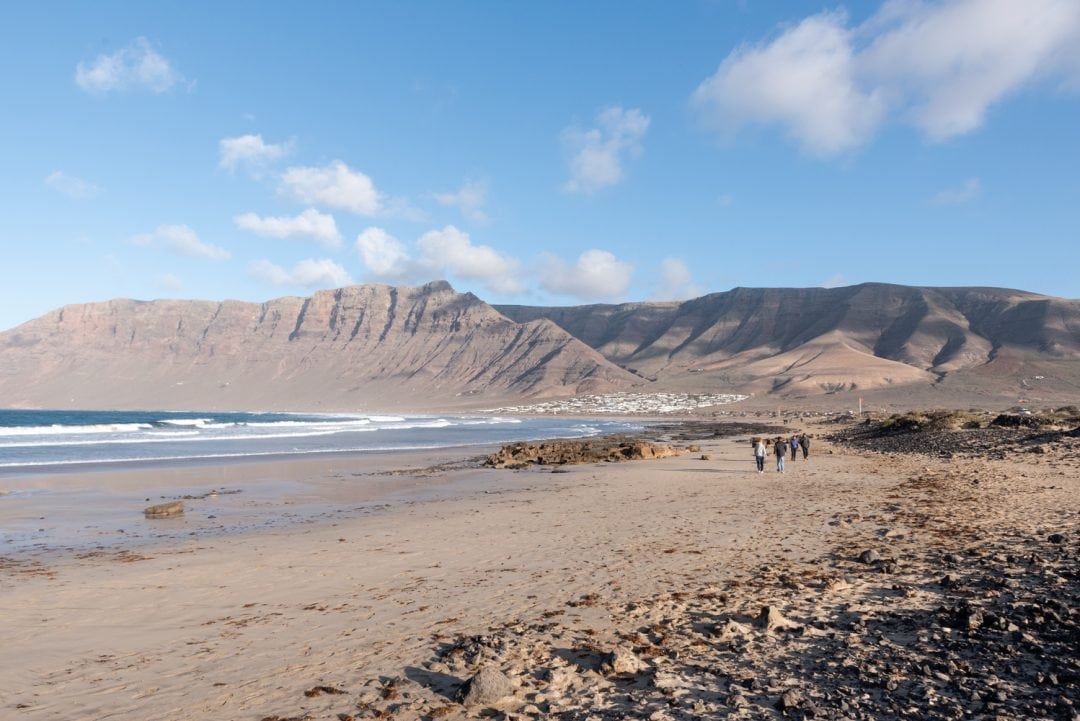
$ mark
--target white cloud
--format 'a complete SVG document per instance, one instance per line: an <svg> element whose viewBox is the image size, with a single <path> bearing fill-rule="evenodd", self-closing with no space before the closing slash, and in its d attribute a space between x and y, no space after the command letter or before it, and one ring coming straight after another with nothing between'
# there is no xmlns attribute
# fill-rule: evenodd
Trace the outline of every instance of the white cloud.
<svg viewBox="0 0 1080 721"><path fill-rule="evenodd" d="M314 209L308 209L294 217L261 217L254 213L246 213L234 217L234 222L239 228L250 231L261 236L283 239L299 237L312 238L328 249L340 248L341 238L334 217L328 214L323 214Z"/></svg>
<svg viewBox="0 0 1080 721"><path fill-rule="evenodd" d="M242 164L252 168L258 168L288 155L291 151L291 143L272 144L263 142L261 134L248 134L237 137L225 138L219 141L219 167L233 173Z"/></svg>
<svg viewBox="0 0 1080 721"><path fill-rule="evenodd" d="M183 79L166 58L156 52L145 37L139 37L129 45L110 55L101 54L91 63L79 62L76 68L75 81L83 91L97 94L134 89L145 89L157 93L165 92Z"/></svg>
<svg viewBox="0 0 1080 721"><path fill-rule="evenodd" d="M487 199L487 183L476 181L466 181L462 188L457 191L445 193L438 193L434 194L436 201L443 206L459 208L463 216L470 221L482 224L488 222L489 218L483 209Z"/></svg>
<svg viewBox="0 0 1080 721"><path fill-rule="evenodd" d="M45 184L52 189L74 199L88 199L97 195L100 191L99 187L95 184L77 177L68 175L58 169L45 178Z"/></svg>
<svg viewBox="0 0 1080 721"><path fill-rule="evenodd" d="M685 262L677 258L668 257L663 259L660 266L660 283L652 298L656 300L682 300L697 297L703 294L702 288L694 282L690 271Z"/></svg>
<svg viewBox="0 0 1080 721"><path fill-rule="evenodd" d="M380 228L372 227L366 229L358 235L355 246L357 252L368 271L374 279L399 281L408 278L410 271L410 258L405 246L396 238Z"/></svg>
<svg viewBox="0 0 1080 721"><path fill-rule="evenodd" d="M733 133L743 126L757 123L781 125L803 148L824 155L845 151L864 142L881 121L884 108L880 93L862 91L856 83L851 34L845 27L846 17L843 13L824 13L806 19L769 44L739 47L725 59L714 74L701 83L692 96L692 102L705 116L708 121L726 133Z"/></svg>
<svg viewBox="0 0 1080 721"><path fill-rule="evenodd" d="M416 241L419 253L418 266L422 270L440 278L448 273L462 279L478 281L493 292L509 294L520 292L523 288L520 278L520 264L517 260L501 254L490 246L472 244L469 234L449 225L441 230L428 231Z"/></svg>
<svg viewBox="0 0 1080 721"><path fill-rule="evenodd" d="M339 264L329 259L306 259L296 264L291 271L285 269L264 259L252 262L249 267L249 273L258 280L276 286L307 288L337 288L349 285L353 282L347 271Z"/></svg>
<svg viewBox="0 0 1080 721"><path fill-rule="evenodd" d="M977 178L970 178L958 187L945 189L935 194L931 201L934 205L957 205L966 203L975 199L981 191L981 181Z"/></svg>
<svg viewBox="0 0 1080 721"><path fill-rule="evenodd" d="M384 197L376 188L370 177L360 172L351 170L344 162L338 160L322 167L294 167L287 169L282 177L281 192L304 202L323 205L346 210L359 215L372 216L381 211Z"/></svg>
<svg viewBox="0 0 1080 721"><path fill-rule="evenodd" d="M170 273L162 274L158 279L158 287L167 291L173 291L180 290L183 284L179 277Z"/></svg>
<svg viewBox="0 0 1080 721"><path fill-rule="evenodd" d="M563 143L571 153L570 166L571 177L563 187L569 192L590 193L622 181L624 157L641 154L641 142L650 124L650 118L637 109L625 110L617 105L602 110L597 117L597 127L589 130L570 128L563 131Z"/></svg>
<svg viewBox="0 0 1080 721"><path fill-rule="evenodd" d="M595 249L591 249L582 253L572 267L561 259L550 255L542 257L541 287L552 293L571 296L581 300L616 300L623 296L629 286L634 267L630 264L619 260L611 252Z"/></svg>
<svg viewBox="0 0 1080 721"><path fill-rule="evenodd" d="M770 42L736 48L696 90L691 100L708 122L730 133L754 124L778 124L808 153L833 156L867 143L888 119L911 122L933 141L945 140L978 129L990 107L1040 80L1056 79L1062 87L1080 88L1080 4L1072 0L950 0L932 3L915 0L891 0L861 26L850 29L846 14L830 12L808 17Z"/></svg>
<svg viewBox="0 0 1080 721"><path fill-rule="evenodd" d="M821 287L828 289L849 285L848 281L843 274L837 273L832 276L823 282L822 282Z"/></svg>
<svg viewBox="0 0 1080 721"><path fill-rule="evenodd" d="M859 60L864 72L876 81L904 96L903 112L933 140L943 140L972 131L981 126L988 108L1032 81L1070 70L1061 63L1063 54L1080 43L1080 4L1073 0L956 0L945 3L892 2L875 19L873 30L879 32Z"/></svg>
<svg viewBox="0 0 1080 721"><path fill-rule="evenodd" d="M190 257L199 257L214 260L225 260L231 257L231 253L223 248L202 242L194 231L188 225L161 225L151 233L134 236L131 240L135 245L160 248L175 254Z"/></svg>

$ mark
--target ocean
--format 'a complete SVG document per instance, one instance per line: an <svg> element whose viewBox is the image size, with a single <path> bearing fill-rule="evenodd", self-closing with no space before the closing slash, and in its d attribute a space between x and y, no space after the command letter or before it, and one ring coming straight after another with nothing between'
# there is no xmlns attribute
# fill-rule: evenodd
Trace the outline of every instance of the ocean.
<svg viewBox="0 0 1080 721"><path fill-rule="evenodd" d="M289 457L319 454L431 449L460 446L494 444L549 438L575 438L640 430L640 424L622 420L596 420L568 417L531 418L504 416L333 414L216 412L0 410L0 475L59 470L81 465L97 466L239 461L261 457Z"/></svg>

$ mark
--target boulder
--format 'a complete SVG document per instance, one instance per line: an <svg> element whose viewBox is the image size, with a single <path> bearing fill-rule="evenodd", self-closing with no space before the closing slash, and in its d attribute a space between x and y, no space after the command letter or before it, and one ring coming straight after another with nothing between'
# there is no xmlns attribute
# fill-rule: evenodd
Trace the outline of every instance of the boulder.
<svg viewBox="0 0 1080 721"><path fill-rule="evenodd" d="M154 505L144 509L144 515L148 518L159 518L175 516L184 514L184 505L182 501L175 501L166 503Z"/></svg>
<svg viewBox="0 0 1080 721"><path fill-rule="evenodd" d="M881 555L875 550L871 549L867 549L860 554L858 558L859 561L865 564L873 564L882 561Z"/></svg>
<svg viewBox="0 0 1080 721"><path fill-rule="evenodd" d="M495 704L505 698L513 695L515 690L513 683L506 675L497 669L490 667L484 667L464 684L459 691L459 699L463 705L470 706Z"/></svg>
<svg viewBox="0 0 1080 721"><path fill-rule="evenodd" d="M601 672L607 675L627 676L636 674L644 670L645 664L635 655L631 649L625 646L618 646L605 656L600 668Z"/></svg>

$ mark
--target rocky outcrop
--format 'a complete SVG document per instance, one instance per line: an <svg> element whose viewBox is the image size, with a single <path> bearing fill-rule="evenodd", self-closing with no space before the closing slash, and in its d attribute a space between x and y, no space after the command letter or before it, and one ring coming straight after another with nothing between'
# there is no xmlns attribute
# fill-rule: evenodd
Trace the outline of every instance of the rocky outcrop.
<svg viewBox="0 0 1080 721"><path fill-rule="evenodd" d="M537 443L516 443L505 446L485 460L487 465L499 468L523 468L529 465L560 465L665 458L679 455L682 451L670 445L631 438L607 437L585 440L556 440Z"/></svg>
<svg viewBox="0 0 1080 721"><path fill-rule="evenodd" d="M264 303L120 300L65 307L0 335L0 395L8 406L65 408L320 409L447 405L472 400L559 396L624 389L639 380L550 322L542 319L520 323L510 320L473 295L457 293L444 281L416 288L367 285L318 292L308 298L286 297Z"/></svg>

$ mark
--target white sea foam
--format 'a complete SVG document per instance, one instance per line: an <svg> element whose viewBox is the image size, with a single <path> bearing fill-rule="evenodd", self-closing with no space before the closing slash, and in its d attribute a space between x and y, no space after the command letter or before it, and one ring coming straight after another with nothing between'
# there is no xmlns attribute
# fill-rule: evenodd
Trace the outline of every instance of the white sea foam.
<svg viewBox="0 0 1080 721"><path fill-rule="evenodd" d="M341 432L336 430L311 430L306 432L254 434L248 435L234 435L222 436L174 434L167 437L143 435L136 438L107 438L88 440L46 441L36 441L0 443L0 448L51 447L110 445L124 444L131 445L170 443L237 441L255 441L265 439L301 438L331 435ZM357 432L374 431L375 429L358 429L351 429Z"/></svg>
<svg viewBox="0 0 1080 721"><path fill-rule="evenodd" d="M31 426L0 427L0 437L11 436L89 434L135 432L152 428L152 424L140 423L121 423L117 424L71 425Z"/></svg>
<svg viewBox="0 0 1080 721"><path fill-rule="evenodd" d="M600 421L539 422L505 415L481 416L402 416L358 414L294 414L291 418L279 416L273 421L264 416L250 424L243 422L244 416L226 416L230 422L218 422L209 413L199 417L166 419L152 423L116 423L79 426L63 424L0 428L0 469L14 470L49 466L68 467L81 464L144 463L271 456L302 456L315 453L345 453L451 447L545 437L586 436L613 430Z"/></svg>
<svg viewBox="0 0 1080 721"><path fill-rule="evenodd" d="M248 427L253 428L272 428L295 427L349 427L370 425L371 421L366 419L345 420L307 421L284 421L254 422L243 424Z"/></svg>

